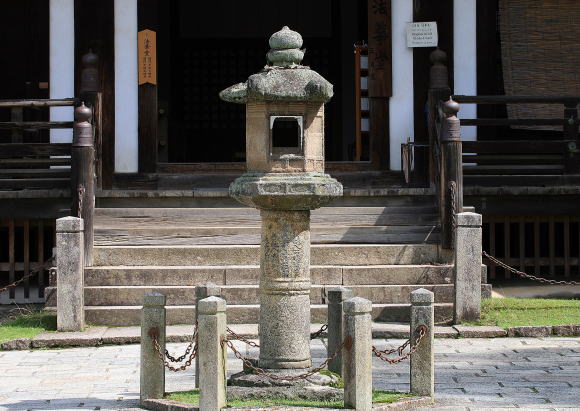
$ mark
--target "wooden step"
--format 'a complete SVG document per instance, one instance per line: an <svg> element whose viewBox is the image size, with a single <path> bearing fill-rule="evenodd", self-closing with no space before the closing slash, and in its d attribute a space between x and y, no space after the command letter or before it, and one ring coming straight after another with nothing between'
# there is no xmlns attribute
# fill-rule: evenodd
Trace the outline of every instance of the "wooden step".
<svg viewBox="0 0 580 411"><path fill-rule="evenodd" d="M121 208L97 209L95 215L95 229L102 230L108 230L169 227L187 228L202 227L242 227L246 226L259 227L261 222L259 211L254 208ZM311 222L312 226L376 226L399 225L437 225L438 219L435 210L431 205L422 207L326 207L312 212Z"/></svg>
<svg viewBox="0 0 580 411"><path fill-rule="evenodd" d="M87 323L95 325L122 326L139 325L141 321L141 307L135 306L85 306L85 316ZM408 322L410 314L410 304L373 304L372 316L374 321L385 322ZM229 324L256 324L259 319L259 305L227 305L227 319ZM191 305L184 306L167 306L167 324L194 324L195 307ZM434 303L435 322L448 322L452 317L452 303ZM327 323L326 305L311 305L311 323Z"/></svg>
<svg viewBox="0 0 580 411"><path fill-rule="evenodd" d="M182 228L172 227L168 228L163 226L158 228L110 229L96 228L94 236L94 244L98 246L112 246L116 245L131 246L197 245L228 244L260 244L261 238L261 227L196 227ZM410 244L437 243L439 239L439 227L427 225L423 226L351 226L347 227L333 226L316 226L311 229L311 244L330 244L334 243L363 244Z"/></svg>
<svg viewBox="0 0 580 411"><path fill-rule="evenodd" d="M153 266L161 264L168 266L205 266L228 265L259 265L259 245L200 245L198 246L168 246L164 247L146 246L105 246L93 247L94 266ZM364 265L419 264L446 262L441 260L438 246L429 244L414 245L388 244L316 244L311 247L311 265L333 265L340 261L341 265L356 266Z"/></svg>

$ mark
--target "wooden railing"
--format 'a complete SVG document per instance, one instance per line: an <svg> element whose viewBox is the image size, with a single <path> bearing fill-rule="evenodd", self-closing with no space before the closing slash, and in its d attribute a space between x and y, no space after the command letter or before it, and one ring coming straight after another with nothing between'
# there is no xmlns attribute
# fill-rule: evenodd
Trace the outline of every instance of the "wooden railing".
<svg viewBox="0 0 580 411"><path fill-rule="evenodd" d="M100 118L100 98L96 56L90 52L84 56L79 97L62 99L40 99L0 100L0 108L9 108L12 114L26 108L74 107L74 121L24 121L21 115L19 121L0 122L0 129L11 129L10 142L0 143L0 191L63 189L70 188L71 206L71 215L84 218L85 242L85 265L92 265L93 231L93 223L96 175L95 170L95 151L94 144L97 127L93 124ZM43 139L35 136L27 141L24 130L62 129L73 128L73 143L51 143L46 135ZM42 210L38 210L39 218L43 217Z"/></svg>
<svg viewBox="0 0 580 411"><path fill-rule="evenodd" d="M448 73L445 65L446 54L437 48L431 55L430 87L428 97L428 128L430 141L431 161L430 167L431 181L436 188L438 205L440 213L442 246L446 248L453 248L454 214L463 210L463 174L470 175L480 174L498 176L509 174L520 175L522 184L526 184L526 175L551 174L570 174L579 172L580 144L578 132L579 121L577 108L580 103L580 96L452 96L448 81ZM460 109L459 103L468 104L560 104L564 106L562 118L520 119L496 118L458 119L457 114ZM517 139L504 138L492 141L461 141L460 126L562 126L562 136L557 139Z"/></svg>

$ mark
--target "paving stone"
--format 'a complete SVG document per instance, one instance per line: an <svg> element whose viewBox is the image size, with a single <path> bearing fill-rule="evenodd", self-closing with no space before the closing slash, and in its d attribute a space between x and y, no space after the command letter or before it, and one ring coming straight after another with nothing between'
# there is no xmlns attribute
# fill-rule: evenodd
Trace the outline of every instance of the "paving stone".
<svg viewBox="0 0 580 411"><path fill-rule="evenodd" d="M3 350L9 351L10 350L27 350L31 348L31 340L27 338L19 338L21 339L16 339L8 341L5 342L0 345L0 349Z"/></svg>
<svg viewBox="0 0 580 411"><path fill-rule="evenodd" d="M492 326L474 326L456 325L451 328L456 330L461 338L487 338L504 337L507 335L507 331L503 328Z"/></svg>

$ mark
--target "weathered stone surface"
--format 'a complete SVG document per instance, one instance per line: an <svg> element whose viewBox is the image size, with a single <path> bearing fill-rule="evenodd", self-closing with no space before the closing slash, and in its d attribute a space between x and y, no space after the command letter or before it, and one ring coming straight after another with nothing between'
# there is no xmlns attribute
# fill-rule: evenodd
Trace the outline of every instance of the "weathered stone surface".
<svg viewBox="0 0 580 411"><path fill-rule="evenodd" d="M267 388L284 387L284 389L291 388L325 387L338 382L338 377L326 375L320 373L316 373L306 378L283 380L285 379L272 379L266 376L260 375L255 373L249 368L244 365L244 371L233 375L229 378L228 386L244 387L249 388ZM265 369L266 372L282 377L287 376L289 377L302 374L306 371L302 369ZM250 359L254 366L259 366L257 359Z"/></svg>
<svg viewBox="0 0 580 411"><path fill-rule="evenodd" d="M359 297L354 297L343 302L344 317L343 332L345 343L342 353L343 366L342 375L344 382L344 403L346 407L350 407L362 411L369 411L372 407L372 383L371 318L372 302Z"/></svg>
<svg viewBox="0 0 580 411"><path fill-rule="evenodd" d="M460 337L467 338L487 338L504 337L507 335L507 331L501 327L491 326L474 326L456 325L452 327L458 332Z"/></svg>
<svg viewBox="0 0 580 411"><path fill-rule="evenodd" d="M20 339L15 339L7 341L1 344L0 347L3 350L9 351L10 350L26 350L32 348L31 339L25 338L18 338Z"/></svg>
<svg viewBox="0 0 580 411"><path fill-rule="evenodd" d="M328 326L328 337L327 354L330 358L342 342L343 338L342 322L344 314L343 307L343 301L347 300L353 297L353 291L344 287L333 287L326 290L328 305L328 310L327 314L328 318L327 322ZM338 374L342 374L342 353L339 353L334 359L329 362L328 367L329 370Z"/></svg>
<svg viewBox="0 0 580 411"><path fill-rule="evenodd" d="M200 395L200 410L217 411L226 406L226 384L227 346L221 342L226 336L226 301L216 296L211 296L199 301L198 308L198 325L199 329L198 340L199 381Z"/></svg>
<svg viewBox="0 0 580 411"><path fill-rule="evenodd" d="M252 101L320 102L325 104L333 97L333 86L319 74L308 67L299 65L304 57L305 50L301 50L302 38L299 33L291 30L286 26L279 31L273 34L270 39L271 50L267 53L267 59L271 65L266 67L260 72L250 76L246 82L236 84L220 92L220 98L225 101L242 104Z"/></svg>
<svg viewBox="0 0 580 411"><path fill-rule="evenodd" d="M260 367L276 369L283 368L306 368L311 365L309 344L310 312L310 272L309 268L310 250L309 211L264 211L262 213L262 232L260 294Z"/></svg>
<svg viewBox="0 0 580 411"><path fill-rule="evenodd" d="M140 342L141 327L135 326L128 327L115 327L109 328L102 334L101 340L103 344L132 344Z"/></svg>
<svg viewBox="0 0 580 411"><path fill-rule="evenodd" d="M571 324L567 325L562 325L552 326L552 332L554 335L561 336L580 336L580 324Z"/></svg>
<svg viewBox="0 0 580 411"><path fill-rule="evenodd" d="M298 210L309 210L321 207L342 195L342 186L338 181L326 174L317 172L307 173L252 173L248 172L237 179L230 186L230 196L242 203L259 209Z"/></svg>
<svg viewBox="0 0 580 411"><path fill-rule="evenodd" d="M482 295L481 290L482 240L481 215L474 213L460 213L456 215L457 217L457 224L455 232L455 244L454 248L455 262L454 272L455 280L454 323L458 324L464 321L471 321L479 319L481 314L481 301Z"/></svg>
<svg viewBox="0 0 580 411"><path fill-rule="evenodd" d="M281 389L277 387L248 387L232 386L228 387L227 400L268 399L300 399L310 401L340 401L343 397L342 389L332 388L332 387L316 385L317 386L291 387L285 387Z"/></svg>
<svg viewBox="0 0 580 411"><path fill-rule="evenodd" d="M208 283L201 286L196 287L196 308L200 301L206 298L213 296L217 297L221 297L221 288L217 285L212 283ZM195 387L199 389L200 385L199 379L200 377L200 369L199 371L200 362L196 360L195 365ZM195 317L195 323L197 326L198 322L199 310L196 310Z"/></svg>
<svg viewBox="0 0 580 411"><path fill-rule="evenodd" d="M411 393L418 395L434 397L434 384L435 380L434 365L434 309L433 305L434 299L434 294L428 290L422 289L411 292L411 320L410 324L411 334L411 339L414 343L420 336L416 329L422 325L427 327L425 336L410 359L410 379Z"/></svg>
<svg viewBox="0 0 580 411"><path fill-rule="evenodd" d="M101 339L107 328L105 327L91 327L81 332L42 332L32 339L32 347L34 348L76 346L95 346L101 344Z"/></svg>
<svg viewBox="0 0 580 411"><path fill-rule="evenodd" d="M550 335L552 331L552 326L520 326L516 327L509 327L507 330L508 337L546 337Z"/></svg>
<svg viewBox="0 0 580 411"><path fill-rule="evenodd" d="M141 340L140 353L141 357L140 372L140 397L141 403L148 399L158 399L163 398L165 391L165 371L164 366L155 349L154 341L156 340L162 353L165 349L166 331L166 316L165 307L166 299L164 295L160 293L154 292L144 296L143 301L141 328Z"/></svg>
<svg viewBox="0 0 580 411"><path fill-rule="evenodd" d="M56 227L57 269L57 330L62 331L82 331L85 325L84 306L84 245L83 220L75 217L65 217L57 219Z"/></svg>

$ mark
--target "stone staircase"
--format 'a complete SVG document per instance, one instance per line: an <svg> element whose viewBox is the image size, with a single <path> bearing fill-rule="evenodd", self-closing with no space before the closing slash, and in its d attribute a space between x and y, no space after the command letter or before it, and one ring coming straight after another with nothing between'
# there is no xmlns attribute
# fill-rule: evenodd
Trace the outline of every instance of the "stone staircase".
<svg viewBox="0 0 580 411"><path fill-rule="evenodd" d="M228 306L228 323L257 323L259 313L258 279L259 271L260 218L257 210L243 207L223 196L192 200L187 205L175 200L137 201L100 201L106 206L96 209L94 265L85 270L85 310L87 323L103 325L134 325L140 322L140 305L145 292L158 291L168 296L167 320L169 324L192 323L194 316L195 286L209 281L220 285ZM399 195L383 195L379 192L348 190L346 196L332 205L312 212L311 257L311 309L313 322L326 322L326 288L342 284L352 288L355 294L373 301L373 318L378 321L407 321L409 313L409 293L415 289L423 287L435 292L436 322L450 319L453 299L453 275L448 252L443 252L438 245L438 218L430 195L405 195L405 190L398 190ZM49 291L47 305L54 306L56 293ZM484 293L490 294L489 286L482 285ZM143 209L143 203L151 206Z"/></svg>

